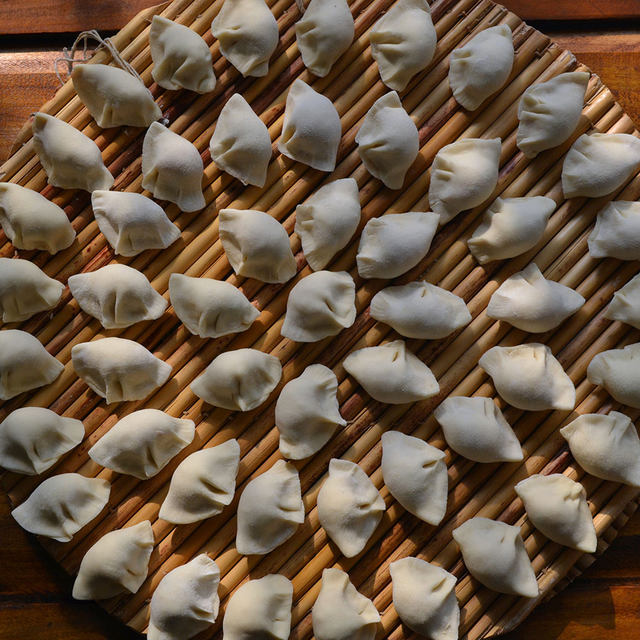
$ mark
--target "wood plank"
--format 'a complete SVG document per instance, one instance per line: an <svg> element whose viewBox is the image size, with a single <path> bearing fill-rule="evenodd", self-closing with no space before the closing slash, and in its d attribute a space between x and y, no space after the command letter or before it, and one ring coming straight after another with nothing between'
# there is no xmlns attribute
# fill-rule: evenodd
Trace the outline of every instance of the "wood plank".
<svg viewBox="0 0 640 640"><path fill-rule="evenodd" d="M640 3L636 0L508 0L501 0L502 4L521 17L526 20L592 20L636 18L640 17Z"/></svg>

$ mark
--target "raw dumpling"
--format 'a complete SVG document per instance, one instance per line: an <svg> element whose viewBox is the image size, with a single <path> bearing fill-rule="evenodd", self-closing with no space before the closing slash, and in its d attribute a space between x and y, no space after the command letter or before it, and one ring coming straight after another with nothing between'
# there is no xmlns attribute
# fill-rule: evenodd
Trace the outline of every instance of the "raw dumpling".
<svg viewBox="0 0 640 640"><path fill-rule="evenodd" d="M21 527L31 533L48 537L61 542L69 542L76 533L100 513L108 502L111 486L109 482L100 478L88 478L76 473L67 473L53 476L43 481L20 506L12 510L11 514Z"/></svg>
<svg viewBox="0 0 640 640"><path fill-rule="evenodd" d="M305 257L312 270L322 270L337 253L347 245L357 229L361 218L361 210L357 183L352 177L334 181L323 186L303 203L296 206L295 232L300 238Z"/></svg>
<svg viewBox="0 0 640 640"><path fill-rule="evenodd" d="M154 356L142 345L131 340L114 337L109 337L75 345L70 352L75 371L95 393L106 399L107 404L122 401L141 400L167 381L171 373L172 367Z"/></svg>
<svg viewBox="0 0 640 640"><path fill-rule="evenodd" d="M575 386L547 345L536 343L530 343L507 347L496 346L490 349L480 358L478 365L492 377L495 388L505 401L517 408L531 411L556 410L569 410L575 407Z"/></svg>
<svg viewBox="0 0 640 640"><path fill-rule="evenodd" d="M225 104L218 117L215 129L209 145L212 160L221 169L243 183L263 187L266 181L268 167L272 154L271 138L266 125L255 113L242 95L234 93Z"/></svg>
<svg viewBox="0 0 640 640"><path fill-rule="evenodd" d="M619 290L615 292L612 300L605 312L604 316L609 319L616 320L627 323L636 328L640 328L640 275L637 275Z"/></svg>
<svg viewBox="0 0 640 640"><path fill-rule="evenodd" d="M147 577L149 560L154 546L154 535L150 521L146 520L136 525L106 533L90 547L83 558L73 586L72 597L78 600L99 600L113 597L124 592L136 593Z"/></svg>
<svg viewBox="0 0 640 640"><path fill-rule="evenodd" d="M355 294L355 284L352 277L346 272L317 271L300 280L292 289L289 295L285 316L281 331L282 336L298 342L315 342L337 334L344 328L350 327L356 319Z"/></svg>
<svg viewBox="0 0 640 640"><path fill-rule="evenodd" d="M191 383L191 390L207 403L233 411L249 411L261 405L275 388L280 380L282 373L282 367L279 360L275 356L261 352L255 349L244 348L221 353L211 362L202 374Z"/></svg>
<svg viewBox="0 0 640 640"><path fill-rule="evenodd" d="M584 297L574 290L559 283L545 279L535 263L531 263L524 270L508 277L492 295L486 311L488 317L505 321L524 331L536 333L548 331L555 328L576 311L585 303Z"/></svg>
<svg viewBox="0 0 640 640"><path fill-rule="evenodd" d="M269 60L279 42L278 24L264 0L225 0L222 8L212 22L211 31L214 37L218 39L222 55L244 76L261 77L267 75Z"/></svg>
<svg viewBox="0 0 640 640"><path fill-rule="evenodd" d="M37 338L23 331L17 330L2 330L0 334L0 400L7 400L27 391L46 385L54 381L62 372L64 365L51 355L47 351Z"/></svg>
<svg viewBox="0 0 640 640"><path fill-rule="evenodd" d="M416 158L419 150L419 135L416 125L403 107L399 97L394 90L377 99L367 112L355 138L358 148L358 152L365 167L370 174L383 182L385 186L391 189L400 189L403 185L406 174Z"/></svg>
<svg viewBox="0 0 640 640"><path fill-rule="evenodd" d="M66 453L83 441L85 431L81 421L71 418L59 416L49 409L37 407L22 407L11 412L0 425L0 467L13 472L29 475L38 475L51 467Z"/></svg>
<svg viewBox="0 0 640 640"><path fill-rule="evenodd" d="M442 428L445 439L450 448L459 454L473 461L485 463L518 461L523 459L523 454L517 437L499 409L491 398L454 396L446 399L434 410L434 416Z"/></svg>
<svg viewBox="0 0 640 640"><path fill-rule="evenodd" d="M237 511L237 527L236 548L239 553L245 555L266 554L278 547L293 535L304 519L305 513L301 495L301 487L297 469L290 463L279 459L269 470L257 476L248 483L239 499Z"/></svg>
<svg viewBox="0 0 640 640"><path fill-rule="evenodd" d="M363 229L356 259L359 276L366 278L394 278L406 272L418 264L427 254L438 226L439 215L429 212L410 212L398 214L389 214L369 220Z"/></svg>
<svg viewBox="0 0 640 640"><path fill-rule="evenodd" d="M514 55L512 32L508 25L502 24L481 31L460 48L454 49L450 55L449 82L455 100L467 110L475 110L490 96L504 86L508 79L513 65Z"/></svg>
<svg viewBox="0 0 640 640"><path fill-rule="evenodd" d="M195 433L195 424L192 420L176 418L156 409L142 409L127 415L120 420L88 450L89 457L99 464L114 471L144 480L154 476L162 470L168 462L193 440Z"/></svg>
<svg viewBox="0 0 640 640"><path fill-rule="evenodd" d="M59 119L44 113L38 112L33 115L32 128L35 150L51 185L65 189L81 189L92 192L98 189L109 190L115 181L103 162L101 152L95 142L73 126Z"/></svg>
<svg viewBox="0 0 640 640"><path fill-rule="evenodd" d="M236 439L230 439L222 444L197 451L186 457L176 468L171 479L169 490L160 508L159 517L173 524L189 524L217 515L233 500L240 457L240 448Z"/></svg>
<svg viewBox="0 0 640 640"><path fill-rule="evenodd" d="M523 94L518 107L519 126L517 133L517 145L527 158L534 158L542 151L558 146L567 140L576 129L582 112L585 94L590 76L588 72L575 71L561 74L547 81L530 86Z"/></svg>
<svg viewBox="0 0 640 640"><path fill-rule="evenodd" d="M287 96L281 135L278 144L278 150L284 155L294 160L308 165L317 170L329 172L335 170L338 148L341 137L341 127L340 116L330 100L314 90L302 80L298 78L292 83Z"/></svg>
<svg viewBox="0 0 640 640"><path fill-rule="evenodd" d="M0 183L0 224L6 236L17 249L34 250L43 250L53 254L70 246L74 241L76 234L63 209L37 192L12 183Z"/></svg>
<svg viewBox="0 0 640 640"><path fill-rule="evenodd" d="M588 238L589 254L595 258L613 257L623 260L640 260L640 203L628 201L615 201L609 203L598 214L594 228Z"/></svg>
<svg viewBox="0 0 640 640"><path fill-rule="evenodd" d="M362 348L351 353L343 362L344 369L356 379L369 395L380 402L399 404L421 400L434 396L439 392L439 384L428 367L411 352L407 350L404 340L396 340L380 346Z"/></svg>
<svg viewBox="0 0 640 640"><path fill-rule="evenodd" d="M207 44L201 36L188 27L158 15L154 15L151 24L149 35L149 45L154 66L152 72L152 77L157 84L165 89L176 90L183 88L202 94L210 92L215 88L216 80L213 70L211 53Z"/></svg>
<svg viewBox="0 0 640 640"><path fill-rule="evenodd" d="M275 421L280 433L279 448L284 457L296 460L307 458L321 449L329 440L338 426L344 427L347 423L340 414L337 396L338 382L334 372L320 364L314 364L307 367L300 376L288 382L283 388L276 403L275 412Z"/></svg>
<svg viewBox="0 0 640 640"><path fill-rule="evenodd" d="M562 185L565 198L582 197L596 198L610 194L625 184L640 166L640 139L630 134L611 134L594 133L581 135L574 143L565 157L562 172Z"/></svg>
<svg viewBox="0 0 640 640"><path fill-rule="evenodd" d="M408 511L420 519L432 525L438 525L445 515L447 502L448 484L447 468L444 459L444 452L415 437L404 434L398 431L388 431L382 435L382 471L384 482L395 499Z"/></svg>
<svg viewBox="0 0 640 640"><path fill-rule="evenodd" d="M593 553L597 546L597 539L592 517L586 498L586 491L581 484L562 474L541 475L535 474L516 484L515 491L523 502L529 519L545 536L558 543L588 553Z"/></svg>
<svg viewBox="0 0 640 640"><path fill-rule="evenodd" d="M288 235L283 226L273 217L263 212L254 210L222 209L219 213L219 227L220 239L228 259L236 274L270 283L282 283L292 278L297 270L296 262L291 249Z"/></svg>
<svg viewBox="0 0 640 640"><path fill-rule="evenodd" d="M464 301L453 293L424 281L417 281L405 285L388 287L377 293L371 301L370 314L372 318L390 325L393 329L403 336L420 339L441 339L471 322L471 316Z"/></svg>
<svg viewBox="0 0 640 640"><path fill-rule="evenodd" d="M160 318L166 309L168 303L159 293L155 291L143 273L126 265L118 264L111 264L91 272L76 274L68 278L68 285L72 294L84 312L98 319L102 326L107 329L125 328L138 322Z"/></svg>
<svg viewBox="0 0 640 640"><path fill-rule="evenodd" d="M640 342L628 345L621 349L612 349L596 354L587 368L587 378L592 384L603 386L613 398L619 402L635 408L640 408Z"/></svg>

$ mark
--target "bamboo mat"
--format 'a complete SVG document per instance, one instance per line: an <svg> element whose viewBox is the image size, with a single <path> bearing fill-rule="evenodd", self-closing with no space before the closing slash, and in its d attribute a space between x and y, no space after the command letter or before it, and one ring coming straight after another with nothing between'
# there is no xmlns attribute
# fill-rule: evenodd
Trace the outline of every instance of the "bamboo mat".
<svg viewBox="0 0 640 640"><path fill-rule="evenodd" d="M166 298L171 272L229 280L256 303L262 314L247 332L207 341L189 334L170 308L161 319L116 332L103 330L95 320L82 313L66 289L59 307L19 325L39 338L66 367L55 383L0 407L0 420L20 405L44 406L84 421L87 437L44 476L73 471L110 480L113 490L108 508L66 544L41 540L55 561L74 575L85 552L104 532L150 519L156 539L147 579L137 594L118 597L102 603L105 609L140 632L147 628L149 598L165 572L206 551L220 565L222 607L218 621L201 638L218 638L227 597L245 580L278 571L294 581L292 639L312 638L310 610L319 591L322 568L339 565L382 614L379 636L396 640L414 635L400 624L392 604L388 562L412 554L437 563L458 576L457 594L462 608L461 634L472 640L511 630L542 601L557 592L593 561L593 557L554 544L532 528L512 487L529 474L563 472L585 484L599 539L598 553L604 551L637 506L638 490L587 476L573 461L557 428L579 414L619 408L602 389L595 389L585 378L586 367L596 352L638 341L638 331L602 317L612 294L638 272L637 264L590 258L586 241L598 211L610 199L636 199L640 194L638 176L609 198L563 200L560 179L563 156L577 136L593 128L602 132L637 132L608 89L592 74L580 126L569 141L529 162L516 148L517 106L521 94L531 84L584 66L513 14L487 0L435 0L432 9L439 42L433 64L412 81L400 97L420 131L421 151L400 192L385 189L363 169L353 141L366 110L385 92L368 46L367 30L393 0L354 0L350 3L356 22L355 42L324 80L307 73L297 52L293 23L301 17L293 0L267 0L279 24L281 39L265 79L243 79L221 56L208 27L222 4L220 0L176 0L141 13L112 40L150 87L172 129L195 143L205 161L206 210L182 214L171 204L166 211L182 231L181 239L164 251L148 251L136 257L117 259L142 271ZM354 266L359 233L329 268L350 271L356 280L358 317L354 325L334 338L313 344L296 344L280 336L287 295L295 283L310 272L293 231L295 207L324 182L350 176L357 180L363 207L361 224L388 211L428 210L429 165L438 149L459 138L503 138L499 183L493 196L547 195L559 203L538 246L523 256L481 267L471 258L465 242L479 223L481 208L462 214L438 233L425 260L395 283L424 278L464 298L474 319L468 326L443 341L408 340L408 346L431 367L442 388L438 397L410 405L390 406L372 401L340 366L348 352L395 338L389 327L372 321L367 310L372 296L389 282L360 280ZM330 366L338 375L341 410L348 423L316 456L298 463L307 518L291 539L265 557L242 557L235 551L235 506L247 482L270 467L279 457L273 405L281 387L314 361ZM576 412L522 412L499 402L524 447L523 463L475 464L449 450L431 412L447 395L497 396L488 376L476 366L480 355L495 344L514 345L527 340L548 343L577 386ZM154 478L144 482L106 470L89 459L86 451L122 417L144 405L196 421L196 439ZM69 360L72 345L111 334L137 340L173 366L173 378L146 401L106 406L75 374ZM446 451L450 490L447 515L439 527L430 526L405 513L382 483L380 435L390 427L421 437ZM451 530L475 514L519 525L542 591L536 600L500 595L479 585L466 571L451 535ZM242 453L235 501L218 516L195 524L175 527L156 517L173 471L186 454L237 437ZM342 558L319 525L315 502L331 457L344 457L359 463L383 495L388 509L364 552L355 559ZM19 135L14 154L3 166L4 178L39 191L66 208L78 235L74 245L52 257L42 252L18 252L64 283L74 273L94 270L114 261L113 252L97 229L86 193L52 189L34 153L29 124ZM268 285L234 276L218 239L217 211L224 207L264 209L285 224L300 272L286 285ZM280 132L287 88L298 76L329 97L340 114L344 131L335 173L323 174L279 155L274 147ZM546 276L578 290L588 302L554 332L532 336L486 317L487 302L501 282L534 260ZM246 414L206 407L187 386L217 354L229 348L252 347L275 354L283 363L283 380L266 404ZM221 107L234 92L242 93L269 128L275 154L264 189L246 188L213 166L207 146ZM448 54L483 28L505 22L513 30L516 55L512 75L502 91L471 115L453 101L447 82ZM152 82L148 42L149 20L155 12L194 28L211 45L218 84L213 94L164 91ZM97 142L120 190L141 191L140 157L143 131L129 128L99 130L67 82L42 110L67 120ZM14 505L23 501L44 477L28 478L6 473L1 482ZM0 235L0 256L15 256L15 248ZM100 51L93 60L106 63L109 55Z"/></svg>

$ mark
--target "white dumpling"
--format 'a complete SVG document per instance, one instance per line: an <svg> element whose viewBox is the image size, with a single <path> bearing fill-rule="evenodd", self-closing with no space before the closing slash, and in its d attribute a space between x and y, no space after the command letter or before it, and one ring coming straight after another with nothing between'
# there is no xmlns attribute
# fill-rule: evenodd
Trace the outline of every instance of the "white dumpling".
<svg viewBox="0 0 640 640"><path fill-rule="evenodd" d="M522 330L535 333L545 332L555 328L586 303L584 297L569 287L545 278L535 263L531 263L524 269L506 279L492 295L486 311L488 317L505 321Z"/></svg>
<svg viewBox="0 0 640 640"><path fill-rule="evenodd" d="M382 461L381 465L384 482L395 499L408 511L420 519L432 525L438 525L442 520L446 511L448 488L447 468L444 459L445 453L420 439L397 431L387 431L382 436Z"/></svg>
<svg viewBox="0 0 640 640"><path fill-rule="evenodd" d="M109 190L115 179L103 163L101 152L95 142L73 126L60 119L41 112L33 114L32 128L35 150L46 173L50 184L63 189L80 189L91 192L100 189Z"/></svg>
<svg viewBox="0 0 640 640"><path fill-rule="evenodd" d="M215 88L216 80L213 70L211 53L208 45L200 35L188 27L158 15L154 15L151 24L149 35L149 43L153 64L152 77L159 86L169 90L187 89L202 94L210 92Z"/></svg>
<svg viewBox="0 0 640 640"><path fill-rule="evenodd" d="M47 351L37 338L21 330L2 330L0 334L0 400L7 400L27 391L46 385L54 381L62 372L64 365L51 355Z"/></svg>
<svg viewBox="0 0 640 640"><path fill-rule="evenodd" d="M157 358L142 345L131 340L114 337L108 337L89 342L80 343L72 347L71 356L75 371L95 393L106 399L107 404L123 401L141 400L168 380L172 369L171 365Z"/></svg>
<svg viewBox="0 0 640 640"><path fill-rule="evenodd" d="M490 375L497 391L508 403L517 408L530 411L557 410L569 410L575 407L575 386L547 345L537 343L530 343L507 347L496 346L490 349L480 358L478 365Z"/></svg>
<svg viewBox="0 0 640 640"><path fill-rule="evenodd" d="M567 140L576 129L582 112L585 94L590 76L589 72L575 71L560 74L550 80L533 85L526 89L521 98L518 107L519 126L517 133L517 145L527 158L534 158L542 151L558 146Z"/></svg>
<svg viewBox="0 0 640 640"><path fill-rule="evenodd" d="M394 90L377 99L367 112L355 138L360 157L368 172L390 189L400 189L403 185L406 174L419 153L419 135L415 123L403 107L399 97Z"/></svg>
<svg viewBox="0 0 640 640"><path fill-rule="evenodd" d="M463 299L446 290L424 281L417 281L405 285L388 287L378 292L371 301L370 316L376 320L388 324L402 336L421 339L441 339L471 322L471 316Z"/></svg>
<svg viewBox="0 0 640 640"><path fill-rule="evenodd" d="M595 258L612 257L623 260L640 260L640 203L629 201L615 201L609 203L598 213L595 226L588 238L589 254Z"/></svg>
<svg viewBox="0 0 640 640"><path fill-rule="evenodd" d="M0 183L0 224L6 236L17 249L34 250L43 250L53 254L70 246L74 241L76 234L64 210L37 192L13 183Z"/></svg>
<svg viewBox="0 0 640 640"><path fill-rule="evenodd" d="M144 480L154 476L162 470L176 454L193 441L196 426L192 420L176 418L156 409L143 409L130 413L121 419L89 449L88 454L90 458L99 464L114 471Z"/></svg>
<svg viewBox="0 0 640 640"><path fill-rule="evenodd" d="M296 262L291 249L288 234L282 225L269 214L255 210L222 209L219 213L219 227L220 239L230 264L236 274L269 283L284 283L295 275L297 269Z"/></svg>
<svg viewBox="0 0 640 640"><path fill-rule="evenodd" d="M558 543L588 553L593 553L597 546L597 539L592 517L586 498L586 491L581 484L562 474L541 475L536 473L515 485L515 491L523 502L529 519L535 527L552 540Z"/></svg>
<svg viewBox="0 0 640 640"><path fill-rule="evenodd" d="M236 439L230 439L222 444L197 451L186 457L177 467L172 476L168 492L159 510L159 517L174 524L190 524L217 515L233 500L240 457L240 448Z"/></svg>
<svg viewBox="0 0 640 640"><path fill-rule="evenodd" d="M76 473L67 473L53 476L43 481L21 505L12 510L11 514L21 527L31 533L51 538L60 542L69 542L76 533L100 513L108 502L111 486L109 482L100 478L89 478Z"/></svg>
<svg viewBox="0 0 640 640"><path fill-rule="evenodd" d="M237 527L236 546L238 553L245 555L260 555L268 553L278 547L293 535L300 524L304 521L305 511L301 495L301 487L297 469L289 462L278 460L270 469L254 478L248 483L240 497L237 509Z"/></svg>
<svg viewBox="0 0 640 640"><path fill-rule="evenodd" d="M321 449L329 440L338 426L343 427L347 424L340 414L337 396L338 382L334 373L322 364L314 364L307 367L300 376L290 381L283 387L275 406L275 423L280 433L279 448L284 457L296 460L307 458Z"/></svg>
<svg viewBox="0 0 640 640"><path fill-rule="evenodd" d="M486 99L504 86L510 75L513 66L514 52L512 33L508 25L502 24L483 30L462 46L451 51L448 79L454 97L458 103L468 110L476 110Z"/></svg>
<svg viewBox="0 0 640 640"><path fill-rule="evenodd" d="M434 411L434 416L442 428L445 439L450 448L459 454L473 461L485 463L518 461L524 459L519 441L500 410L491 398L454 396L445 399Z"/></svg>
<svg viewBox="0 0 640 640"><path fill-rule="evenodd" d="M581 467L596 477L633 486L640 487L640 440L634 425L629 417L619 412L610 411L608 415L598 414L583 414L559 430L568 443L572 454Z"/></svg>
<svg viewBox="0 0 640 640"><path fill-rule="evenodd" d="M82 441L85 433L83 423L79 420L58 415L49 409L37 407L22 407L11 412L0 424L0 467L13 472L29 475L41 474L55 464L59 459Z"/></svg>
<svg viewBox="0 0 640 640"><path fill-rule="evenodd" d="M637 275L621 288L615 292L611 302L605 311L604 316L609 319L616 320L626 323L636 328L640 328L640 275Z"/></svg>
<svg viewBox="0 0 640 640"><path fill-rule="evenodd" d="M272 148L270 135L266 126L240 94L234 93L225 104L218 117L215 129L209 145L212 160L221 169L243 183L263 187L266 181L268 166L272 156Z"/></svg>
<svg viewBox="0 0 640 640"><path fill-rule="evenodd" d="M432 372L421 360L408 350L403 340L397 340L379 346L367 347L354 351L344 360L343 365L346 371L355 378L368 394L378 401L393 404L399 404L421 400L434 396L439 392L439 385Z"/></svg>
<svg viewBox="0 0 640 640"><path fill-rule="evenodd" d="M146 520L136 525L106 533L91 546L82 559L78 573L73 586L72 597L78 600L99 600L113 597L125 592L136 593L147 577L149 560L154 546L154 533L150 522Z"/></svg>
<svg viewBox="0 0 640 640"><path fill-rule="evenodd" d="M640 139L630 134L613 134L594 133L581 135L574 143L565 157L562 172L562 185L565 198L582 197L596 198L610 194L623 185L640 168Z"/></svg>
<svg viewBox="0 0 640 640"><path fill-rule="evenodd" d="M640 408L640 342L630 344L621 349L612 349L596 354L591 361L587 369L587 378L592 384L603 386L613 398L619 402L635 408Z"/></svg>
<svg viewBox="0 0 640 640"><path fill-rule="evenodd" d="M354 178L344 178L328 183L319 189L303 203L296 206L295 232L300 238L305 257L310 267L316 271L324 268L338 252L346 246L358 228L361 216L358 185Z"/></svg>

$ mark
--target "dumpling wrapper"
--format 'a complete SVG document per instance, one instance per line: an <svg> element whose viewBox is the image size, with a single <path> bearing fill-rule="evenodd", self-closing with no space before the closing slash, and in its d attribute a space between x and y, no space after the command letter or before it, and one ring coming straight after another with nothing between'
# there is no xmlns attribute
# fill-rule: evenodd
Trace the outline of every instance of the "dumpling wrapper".
<svg viewBox="0 0 640 640"><path fill-rule="evenodd" d="M630 344L621 349L612 349L596 354L591 361L587 369L587 379L593 384L603 386L613 398L619 402L635 408L640 408L640 342L638 343Z"/></svg>
<svg viewBox="0 0 640 640"><path fill-rule="evenodd" d="M604 317L626 323L636 328L640 328L640 275L637 275L620 289L614 293L613 299L605 311Z"/></svg>
<svg viewBox="0 0 640 640"><path fill-rule="evenodd" d="M640 260L640 203L628 201L615 201L607 204L597 215L595 226L588 238L589 254L595 258L613 257L622 260Z"/></svg>

